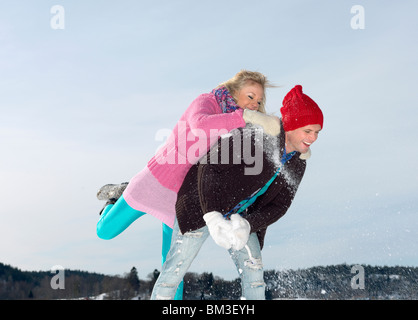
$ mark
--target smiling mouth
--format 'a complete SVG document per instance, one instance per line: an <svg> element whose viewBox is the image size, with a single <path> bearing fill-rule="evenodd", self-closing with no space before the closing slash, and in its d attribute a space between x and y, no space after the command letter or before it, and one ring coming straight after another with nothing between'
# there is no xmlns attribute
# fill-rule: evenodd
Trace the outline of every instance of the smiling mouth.
<svg viewBox="0 0 418 320"><path fill-rule="evenodd" d="M309 147L312 143L304 142L303 143Z"/></svg>

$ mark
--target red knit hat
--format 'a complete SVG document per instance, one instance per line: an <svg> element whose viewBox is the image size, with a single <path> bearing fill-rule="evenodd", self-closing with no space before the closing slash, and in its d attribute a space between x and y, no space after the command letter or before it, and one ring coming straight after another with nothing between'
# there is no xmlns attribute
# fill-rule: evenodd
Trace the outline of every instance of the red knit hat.
<svg viewBox="0 0 418 320"><path fill-rule="evenodd" d="M323 129L323 115L321 110L315 102L308 96L303 93L301 85L296 85L293 89L288 92L283 101L283 106L281 110L283 125L285 131L291 131L308 125L319 124Z"/></svg>

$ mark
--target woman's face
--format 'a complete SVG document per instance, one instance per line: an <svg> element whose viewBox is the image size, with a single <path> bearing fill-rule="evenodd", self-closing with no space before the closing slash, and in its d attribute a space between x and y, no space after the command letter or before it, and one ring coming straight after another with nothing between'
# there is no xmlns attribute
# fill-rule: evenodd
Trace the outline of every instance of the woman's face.
<svg viewBox="0 0 418 320"><path fill-rule="evenodd" d="M261 85L255 82L250 82L240 89L237 95L237 105L243 109L258 110L263 100L264 91Z"/></svg>
<svg viewBox="0 0 418 320"><path fill-rule="evenodd" d="M309 125L290 131L286 132L286 151L287 153L295 151L302 153L308 152L310 145L316 141L318 137L319 132L321 131L321 127L318 123L314 125Z"/></svg>

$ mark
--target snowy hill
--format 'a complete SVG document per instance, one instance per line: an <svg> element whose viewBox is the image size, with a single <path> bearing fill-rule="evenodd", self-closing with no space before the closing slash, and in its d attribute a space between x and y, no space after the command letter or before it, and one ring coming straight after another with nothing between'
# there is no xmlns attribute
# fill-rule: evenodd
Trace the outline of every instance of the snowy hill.
<svg viewBox="0 0 418 320"><path fill-rule="evenodd" d="M307 269L277 271L273 270L265 271L265 281L267 286L266 295L267 299L331 299L335 300L358 299L369 299L418 300L418 268L401 266L391 267L361 266L362 273L352 271L354 266L343 264L341 265L312 267ZM146 280L138 279L135 267L123 276L112 276L82 271L65 270L65 289L53 289L51 285L54 275L49 271L22 271L16 268L0 263L0 300L46 299L108 300L148 300L153 286L159 274L158 269L151 272ZM210 273L197 274L193 273L187 273L184 279L185 284L184 299L189 300L212 299L212 300L229 299L235 300L241 298L240 280L226 281Z"/></svg>

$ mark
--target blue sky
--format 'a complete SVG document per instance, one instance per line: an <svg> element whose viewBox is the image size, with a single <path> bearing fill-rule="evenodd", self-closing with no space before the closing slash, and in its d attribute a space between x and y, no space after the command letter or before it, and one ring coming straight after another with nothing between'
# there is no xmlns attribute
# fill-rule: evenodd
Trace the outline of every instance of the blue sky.
<svg viewBox="0 0 418 320"><path fill-rule="evenodd" d="M418 94L416 89L417 39L416 1L245 1L71 1L67 0L19 1L7 0L0 3L0 169L2 205L0 211L0 261L27 270L48 270L54 265L109 274L122 274L135 265L142 279L160 265L161 224L151 216L144 216L118 237L110 241L100 240L94 232L102 204L94 196L102 184L127 181L143 168L161 143L155 138L158 131L171 129L192 100L200 93L207 92L242 69L261 71L280 87L267 91L267 110L278 115L284 95L297 83L320 105L325 115L324 130L313 147L307 170L294 202L288 213L268 230L263 255L265 269L303 268L318 265L346 263L357 264L418 266L417 232L418 228L417 117ZM208 239L190 270L198 272L209 271L228 280L238 275L226 252ZM64 8L65 29L51 29L51 7L58 4ZM365 29L353 29L350 22L354 15L350 9L355 5L362 5L365 11Z"/></svg>

